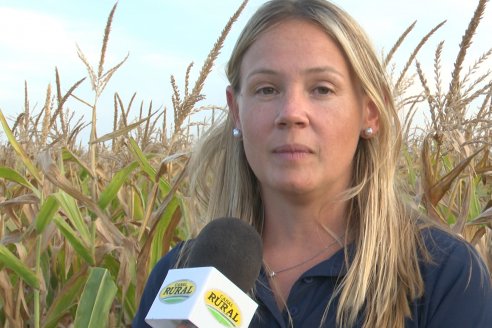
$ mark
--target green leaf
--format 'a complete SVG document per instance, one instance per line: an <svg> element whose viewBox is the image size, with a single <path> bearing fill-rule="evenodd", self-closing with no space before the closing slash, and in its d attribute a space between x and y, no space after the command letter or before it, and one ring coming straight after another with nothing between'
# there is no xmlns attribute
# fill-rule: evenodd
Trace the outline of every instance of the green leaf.
<svg viewBox="0 0 492 328"><path fill-rule="evenodd" d="M126 182L129 175L133 170L139 166L138 162L134 162L122 169L117 173L116 173L111 181L107 186L102 192L100 196L98 204L103 211L108 205L116 196L122 185Z"/></svg>
<svg viewBox="0 0 492 328"><path fill-rule="evenodd" d="M91 237L89 230L86 223L83 218L78 206L73 197L64 192L59 192L54 195L70 221L79 233L83 241L86 245L90 245Z"/></svg>
<svg viewBox="0 0 492 328"><path fill-rule="evenodd" d="M174 196L173 198L166 208L159 220L156 226L155 234L152 243L150 258L150 266L153 267L158 261L168 250L164 250L163 248L166 230L177 207L180 206L180 200Z"/></svg>
<svg viewBox="0 0 492 328"><path fill-rule="evenodd" d="M139 147L136 141L132 138L130 138L129 141L129 150L133 153L134 157L144 171L144 172L148 174L153 181L155 180L156 175L156 171L150 164L148 160L142 151Z"/></svg>
<svg viewBox="0 0 492 328"><path fill-rule="evenodd" d="M9 127L5 118L1 110L0 111L0 122L3 128L8 140L13 148L19 156L28 170L38 182L42 182L39 171L35 166L20 144L18 143Z"/></svg>
<svg viewBox="0 0 492 328"><path fill-rule="evenodd" d="M86 272L82 275L74 276L70 281L63 285L63 289L58 292L49 309L46 315L45 324L44 322L43 327L48 328L53 328L57 327L58 321L65 315L69 313L72 307L76 306L76 301L81 294L84 283L88 277Z"/></svg>
<svg viewBox="0 0 492 328"><path fill-rule="evenodd" d="M28 180L16 171L10 168L6 167L0 167L0 178L3 178L17 183L26 187L32 191L33 191L35 195L39 198L40 198L40 191L33 186Z"/></svg>
<svg viewBox="0 0 492 328"><path fill-rule="evenodd" d="M89 167L77 156L71 151L67 148L65 146L62 150L62 157L63 161L69 161L67 160L75 161L82 169L82 171L87 173L93 177L94 179L94 173L93 175Z"/></svg>
<svg viewBox="0 0 492 328"><path fill-rule="evenodd" d="M136 160L140 165L143 171L150 177L153 182L156 182L157 171L152 167L147 158L133 138L130 138L129 143L130 147L129 147ZM167 194L172 188L168 182L164 180L159 178L159 188L163 194Z"/></svg>
<svg viewBox="0 0 492 328"><path fill-rule="evenodd" d="M36 217L35 225L38 232L39 233L43 232L48 223L50 222L55 214L59 208L59 204L55 196L51 195L46 198L46 199L42 204L40 209Z"/></svg>
<svg viewBox="0 0 492 328"><path fill-rule="evenodd" d="M481 181L481 177L476 175L473 179L471 195L470 207L468 215L468 220L472 220L471 219L479 216L481 212L482 208L482 206L480 202L480 194L479 189Z"/></svg>
<svg viewBox="0 0 492 328"><path fill-rule="evenodd" d="M0 245L0 263L4 265L16 273L22 279L33 288L38 289L40 288L39 280L35 273L13 254L8 248L1 244Z"/></svg>
<svg viewBox="0 0 492 328"><path fill-rule="evenodd" d="M113 300L117 291L117 287L108 270L103 268L91 268L88 279L82 294L77 310L74 323L74 328L98 328L107 326L107 321Z"/></svg>
<svg viewBox="0 0 492 328"><path fill-rule="evenodd" d="M136 220L142 220L144 217L145 213L143 197L142 196L138 189L136 190L131 194L133 194L132 201L133 209L132 218Z"/></svg>
<svg viewBox="0 0 492 328"><path fill-rule="evenodd" d="M95 261L91 253L90 249L83 244L79 239L80 239L78 235L71 227L71 226L58 216L54 216L53 220L59 229L60 231L69 242L77 253L87 262L91 265L95 265Z"/></svg>

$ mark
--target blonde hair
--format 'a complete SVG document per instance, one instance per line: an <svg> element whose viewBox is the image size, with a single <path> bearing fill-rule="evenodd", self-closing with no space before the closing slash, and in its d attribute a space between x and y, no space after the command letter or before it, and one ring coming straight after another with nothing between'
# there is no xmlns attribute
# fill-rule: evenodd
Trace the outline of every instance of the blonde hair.
<svg viewBox="0 0 492 328"><path fill-rule="evenodd" d="M348 270L335 294L339 296L337 312L337 322L341 327L352 326L359 316L363 315L364 327L404 327L405 318L411 315L409 302L423 294L423 283L419 268L418 257L420 243L418 223L406 212L403 203L397 196L395 173L401 141L400 125L386 74L365 34L357 23L344 11L325 0L273 0L264 4L252 17L243 30L236 44L227 67L227 76L234 91L240 91L240 67L244 54L260 35L274 25L287 19L301 19L317 24L339 47L344 54L356 78L379 112L379 130L377 135L369 140L361 139L355 155L352 187L346 193L349 205L347 232L354 237L354 252L350 259L346 256ZM230 113L223 122L212 128L198 144L190 162L190 189L195 211L191 217L212 218L224 216L235 216L247 221L261 233L263 225L263 205L260 193L259 183L248 164L241 142L232 137L233 119ZM325 320L330 301L320 326ZM195 223L194 226L200 226L206 222Z"/></svg>

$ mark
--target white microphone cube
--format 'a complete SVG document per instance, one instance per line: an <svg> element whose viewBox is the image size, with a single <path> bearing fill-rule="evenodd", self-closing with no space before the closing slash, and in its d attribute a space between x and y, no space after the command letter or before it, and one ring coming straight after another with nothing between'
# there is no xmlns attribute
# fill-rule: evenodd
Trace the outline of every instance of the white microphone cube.
<svg viewBox="0 0 492 328"><path fill-rule="evenodd" d="M200 267L196 268L170 269L145 319L148 324L154 328L175 328L181 323L189 321L199 328L247 328L252 319L258 305L244 292L214 267Z"/></svg>

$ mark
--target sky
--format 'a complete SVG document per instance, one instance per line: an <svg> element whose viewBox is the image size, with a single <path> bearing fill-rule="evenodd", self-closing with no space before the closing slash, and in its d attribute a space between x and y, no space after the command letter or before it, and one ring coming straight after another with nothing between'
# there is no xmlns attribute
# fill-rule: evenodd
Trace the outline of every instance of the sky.
<svg viewBox="0 0 492 328"><path fill-rule="evenodd" d="M115 13L106 58L106 69L116 65L129 53L127 61L114 75L103 94L98 107L98 136L111 131L114 93L118 92L125 105L136 92L136 111L143 101L145 110L152 100L153 108L172 107L170 78L173 74L182 90L186 68L193 61L192 82L195 79L207 55L228 19L241 4L241 0L142 0L138 1L120 0ZM74 83L87 75L87 70L77 55L77 44L93 66L97 67L106 20L115 1L105 0L68 1L60 0L0 0L0 108L11 123L24 109L24 84L27 80L30 105L33 112L39 112L43 105L48 84L55 85L55 67L58 68L63 92L67 91ZM387 53L401 34L416 19L417 25L395 56L396 70L401 67L422 37L443 20L448 21L433 37L417 57L432 78L432 61L437 44L444 39L443 70L451 72L462 36L479 0L420 0L406 1L384 0L333 0L350 14L364 27L379 53ZM238 34L248 19L265 0L250 0L239 20L234 25L203 91L206 99L198 105L225 106L225 89L227 85L224 68ZM489 4L468 57L471 63L491 47L490 36L492 29L492 4ZM91 119L88 107L72 101L69 106L78 116L84 116L86 123ZM94 99L87 79L74 94L90 102Z"/></svg>

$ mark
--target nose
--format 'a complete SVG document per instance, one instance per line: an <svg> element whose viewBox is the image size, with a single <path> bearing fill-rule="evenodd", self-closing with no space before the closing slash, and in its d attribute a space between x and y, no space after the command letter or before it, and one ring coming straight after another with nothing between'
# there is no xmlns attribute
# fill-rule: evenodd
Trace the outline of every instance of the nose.
<svg viewBox="0 0 492 328"><path fill-rule="evenodd" d="M279 128L291 128L295 127L300 128L306 127L309 123L307 112L308 104L303 92L299 90L291 90L286 92L282 100L279 104L279 106L275 120L275 125Z"/></svg>

